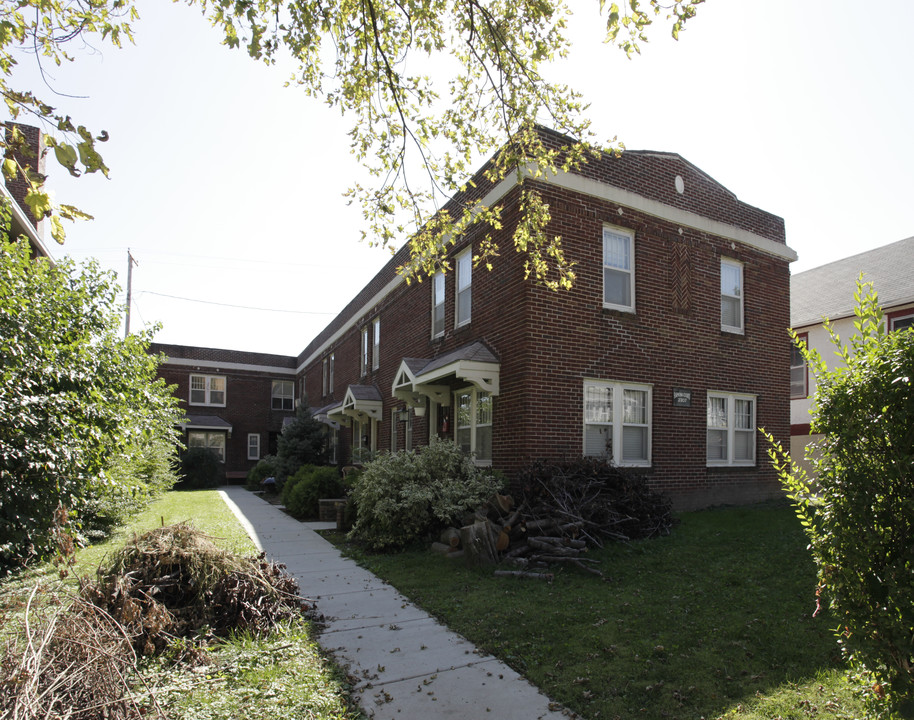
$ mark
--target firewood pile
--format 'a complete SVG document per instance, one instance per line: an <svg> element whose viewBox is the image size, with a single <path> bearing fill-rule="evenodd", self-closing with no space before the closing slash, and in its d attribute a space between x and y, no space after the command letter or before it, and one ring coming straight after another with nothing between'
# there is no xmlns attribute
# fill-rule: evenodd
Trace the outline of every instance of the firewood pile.
<svg viewBox="0 0 914 720"><path fill-rule="evenodd" d="M596 459L585 458L558 464L537 463L526 469L521 478L522 500L517 504L511 495L497 495L466 520L462 528L447 528L432 549L450 557L462 557L471 565L500 563L513 566L514 570L499 570L499 574L550 579L549 569L557 565L569 565L602 577L594 561L586 557L589 549L603 547L606 542L624 542L669 534L673 524L670 500L649 488L641 478Z"/></svg>

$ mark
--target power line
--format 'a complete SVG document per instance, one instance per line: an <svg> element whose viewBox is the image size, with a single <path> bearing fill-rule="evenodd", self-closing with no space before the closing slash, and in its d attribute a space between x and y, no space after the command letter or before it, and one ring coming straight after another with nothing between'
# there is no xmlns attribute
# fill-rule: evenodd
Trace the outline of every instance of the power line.
<svg viewBox="0 0 914 720"><path fill-rule="evenodd" d="M190 298L165 294L152 291L141 291L135 295L143 295L145 294L184 301L241 309L268 312L272 312L313 315L323 315L332 316L338 314L333 312L322 312L265 308L231 304Z"/></svg>

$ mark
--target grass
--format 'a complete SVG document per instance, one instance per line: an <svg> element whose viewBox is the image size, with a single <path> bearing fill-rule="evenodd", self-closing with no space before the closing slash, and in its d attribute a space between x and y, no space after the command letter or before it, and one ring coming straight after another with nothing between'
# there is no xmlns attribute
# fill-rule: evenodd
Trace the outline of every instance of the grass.
<svg viewBox="0 0 914 720"><path fill-rule="evenodd" d="M587 718L736 718L754 720L862 717L862 708L849 688L833 634L834 621L823 614L813 618L815 573L799 524L788 506L781 504L686 513L670 537L608 547L589 556L600 561L605 580L571 570L558 569L553 582L494 577L489 569L469 569L420 549L396 555L367 555L349 547L359 561L469 640L508 663L553 698Z"/></svg>
<svg viewBox="0 0 914 720"><path fill-rule="evenodd" d="M147 707L160 706L171 720L228 720L242 717L248 720L278 720L293 717L305 717L317 720L352 720L363 717L358 709L350 705L347 676L324 656L315 641L310 622L303 619L281 627L264 639L241 634L211 646L203 653L204 664L192 667L173 663L187 643L178 640L165 656L144 660L135 684ZM14 620L29 592L37 585L41 586L40 598L50 605L75 590L77 574L92 574L106 555L119 549L132 536L154 528L185 521L217 539L219 546L243 556L256 555L256 548L216 491L171 491L103 543L80 551L68 577L60 580L57 569L49 564L35 567L0 582L0 626L5 634L18 625Z"/></svg>

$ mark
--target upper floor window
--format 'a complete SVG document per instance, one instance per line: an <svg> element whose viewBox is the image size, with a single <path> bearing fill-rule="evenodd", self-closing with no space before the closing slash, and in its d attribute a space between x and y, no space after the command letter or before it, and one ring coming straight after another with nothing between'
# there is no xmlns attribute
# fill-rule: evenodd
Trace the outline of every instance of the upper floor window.
<svg viewBox="0 0 914 720"><path fill-rule="evenodd" d="M432 283L432 337L435 338L442 336L445 331L445 276L443 272L438 272L433 276Z"/></svg>
<svg viewBox="0 0 914 720"><path fill-rule="evenodd" d="M334 360L335 358L334 353L331 353L329 357L328 385L328 393L331 394L334 392Z"/></svg>
<svg viewBox="0 0 914 720"><path fill-rule="evenodd" d="M368 327L364 326L361 331L360 367L360 375L364 376L368 373L369 351L369 342Z"/></svg>
<svg viewBox="0 0 914 720"><path fill-rule="evenodd" d="M271 405L273 410L292 410L294 407L294 381L273 380L271 396L272 400Z"/></svg>
<svg viewBox="0 0 914 720"><path fill-rule="evenodd" d="M380 361L380 318L375 318L372 323L372 369L376 371L379 367Z"/></svg>
<svg viewBox="0 0 914 720"><path fill-rule="evenodd" d="M790 385L790 391L791 398L806 398L808 395L808 377L806 361L799 347L795 343L791 345ZM798 341L804 344L807 342L807 334L798 335Z"/></svg>
<svg viewBox="0 0 914 720"><path fill-rule="evenodd" d="M603 302L605 307L630 311L634 309L634 273L633 250L633 236L630 232L615 228L603 227Z"/></svg>
<svg viewBox="0 0 914 720"><path fill-rule="evenodd" d="M595 380L584 382L584 454L588 456L602 456L617 465L638 466L651 465L651 420L652 390L651 386Z"/></svg>
<svg viewBox="0 0 914 720"><path fill-rule="evenodd" d="M457 258L456 325L458 327L471 321L472 269L472 254L470 248Z"/></svg>
<svg viewBox="0 0 914 720"><path fill-rule="evenodd" d="M226 402L226 380L225 376L212 376L191 374L190 379L190 405L204 405L225 406Z"/></svg>
<svg viewBox="0 0 914 720"><path fill-rule="evenodd" d="M472 387L455 393L455 441L465 452L473 454L479 463L492 463L492 437L493 397L487 392Z"/></svg>
<svg viewBox="0 0 914 720"><path fill-rule="evenodd" d="M756 396L708 391L707 400L707 465L755 465L755 427Z"/></svg>
<svg viewBox="0 0 914 720"><path fill-rule="evenodd" d="M729 332L742 333L744 312L743 305L743 264L733 260L722 258L720 275L721 283L721 329Z"/></svg>
<svg viewBox="0 0 914 720"><path fill-rule="evenodd" d="M328 395L329 389L329 357L325 357L322 362L322 396Z"/></svg>

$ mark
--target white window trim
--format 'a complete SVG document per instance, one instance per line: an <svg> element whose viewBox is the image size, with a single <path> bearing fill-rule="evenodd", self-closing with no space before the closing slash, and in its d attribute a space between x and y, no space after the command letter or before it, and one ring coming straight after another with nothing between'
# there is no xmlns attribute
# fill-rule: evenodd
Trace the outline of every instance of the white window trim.
<svg viewBox="0 0 914 720"><path fill-rule="evenodd" d="M446 289L446 278L445 274L439 271L433 275L431 285L432 297L431 320L431 336L433 339L441 337L445 334L444 314ZM441 310L442 317L441 328L439 332L435 332L435 319L439 306ZM437 293L439 281L441 290L440 297Z"/></svg>
<svg viewBox="0 0 914 720"><path fill-rule="evenodd" d="M455 297L455 328L459 328L472 322L472 247L457 255L455 264L456 268ZM463 319L460 318L460 306L461 284L465 273L469 279L463 291L469 291L470 295L469 311L467 317ZM463 262L466 269L462 272L461 267Z"/></svg>
<svg viewBox="0 0 914 720"><path fill-rule="evenodd" d="M757 463L757 395L732 393L710 390L707 393L707 398L719 398L727 400L727 458L722 460L710 460L707 456L707 432L709 428L706 421L706 467L755 467ZM735 409L737 400L746 400L752 402L752 460L738 460L734 459L736 428L736 416ZM738 432L748 432L746 429Z"/></svg>
<svg viewBox="0 0 914 720"><path fill-rule="evenodd" d="M740 295L736 296L729 294L725 294L721 287L721 298L726 297L738 300L739 304L739 326L732 326L723 324L723 317L721 312L721 331L737 334L744 334L745 322L745 281L744 264L738 261L729 258L721 257L721 265L720 270L722 275L724 265L728 265L737 268L740 276Z"/></svg>
<svg viewBox="0 0 914 720"><path fill-rule="evenodd" d="M454 411L453 434L453 440L457 443L458 433L458 396L465 393L470 393L470 452L476 465L483 467L492 466L492 458L478 458L476 454L477 450L477 428L481 426L477 422L477 404L479 395L484 394L488 396L492 405L492 418L490 423L482 425L482 427L489 427L493 429L493 453L494 451L494 400L495 396L474 386L468 386L454 391L452 404Z"/></svg>
<svg viewBox="0 0 914 720"><path fill-rule="evenodd" d="M227 400L227 380L225 375L206 375L198 373L191 373L189 383L189 392L188 403L192 406L202 406L225 407ZM212 402L210 399L211 393L210 380L215 378L222 379L222 386L223 402L219 403ZM194 402L192 398L194 390L193 385L193 378L204 378L204 386L205 398L204 402Z"/></svg>
<svg viewBox="0 0 914 720"><path fill-rule="evenodd" d="M326 397L328 395L329 381L329 376L328 365L329 357L324 357L322 361L322 397Z"/></svg>
<svg viewBox="0 0 914 720"><path fill-rule="evenodd" d="M372 370L378 370L380 363L380 319L379 317L372 320L372 351L371 364Z"/></svg>
<svg viewBox="0 0 914 720"><path fill-rule="evenodd" d="M284 380L272 380L271 385L271 409L276 410L285 411L294 410L295 404L295 394L294 396L295 386L294 381ZM281 394L277 394L277 384L281 388L283 383L288 383L291 389L291 395ZM282 400L291 399L291 408L277 407L274 406L274 401L278 399Z"/></svg>
<svg viewBox="0 0 914 720"><path fill-rule="evenodd" d="M260 433L249 433L247 437L247 460L260 460Z"/></svg>
<svg viewBox="0 0 914 720"><path fill-rule="evenodd" d="M650 467L652 463L652 432L653 428L652 405L652 385L595 379L585 379L582 392L582 453L586 451L586 429L588 425L600 424L611 425L613 435L612 439L613 457L609 459L616 465L622 467ZM646 393L647 437L647 460L631 462L623 462L623 429L626 425L631 426L643 427L643 424L624 423L624 390L633 390ZM611 423L588 423L586 412L586 391L589 386L608 388L612 390L612 409L613 415Z"/></svg>
<svg viewBox="0 0 914 720"><path fill-rule="evenodd" d="M368 374L369 350L368 325L366 325L361 329L360 364L360 376L363 377Z"/></svg>
<svg viewBox="0 0 914 720"><path fill-rule="evenodd" d="M328 394L332 394L334 391L334 366L335 354L331 353L329 357L329 383Z"/></svg>
<svg viewBox="0 0 914 720"><path fill-rule="evenodd" d="M629 241L629 257L631 266L629 272L629 289L631 301L630 305L623 305L606 302L605 271L607 267L602 261L605 256L605 234L601 233L601 268L603 273L602 284L602 302L604 308L633 313L635 312L635 289L635 235L632 230L605 224L602 230L628 237ZM615 271L622 272L619 268L611 267Z"/></svg>
<svg viewBox="0 0 914 720"><path fill-rule="evenodd" d="M896 324L899 321L905 321L914 319L914 308L909 312L903 311L893 314L889 319L888 325L891 332L897 331Z"/></svg>

